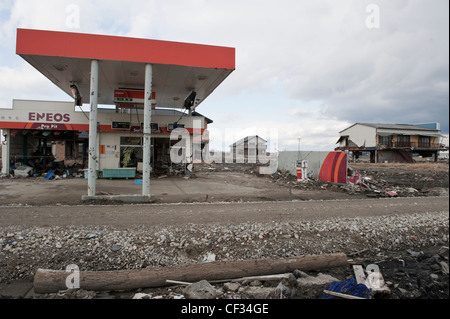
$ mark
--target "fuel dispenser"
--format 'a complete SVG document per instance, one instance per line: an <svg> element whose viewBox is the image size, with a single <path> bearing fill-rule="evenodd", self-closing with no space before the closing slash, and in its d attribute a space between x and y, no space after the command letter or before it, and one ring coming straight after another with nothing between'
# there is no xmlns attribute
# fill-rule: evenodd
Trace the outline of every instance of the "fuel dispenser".
<svg viewBox="0 0 450 319"><path fill-rule="evenodd" d="M296 167L297 181L303 181L307 179L307 173L308 161L306 160L298 160L296 163Z"/></svg>

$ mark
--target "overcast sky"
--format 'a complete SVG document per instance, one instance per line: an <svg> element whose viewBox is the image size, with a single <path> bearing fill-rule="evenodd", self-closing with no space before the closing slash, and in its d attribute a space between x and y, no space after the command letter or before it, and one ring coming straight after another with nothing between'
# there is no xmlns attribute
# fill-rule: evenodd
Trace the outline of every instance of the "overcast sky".
<svg viewBox="0 0 450 319"><path fill-rule="evenodd" d="M215 121L210 127L212 138L216 137L216 148L248 135L259 134L269 138L278 132L278 141L270 146L281 150L318 150L334 150L340 131L356 122L407 123L440 122L442 133L449 134L449 3L445 0L277 0L144 0L140 1L82 0L0 0L0 107L10 107L13 98L30 99L63 100L70 101L69 97L15 53L16 28L25 28L113 35L234 47L236 51L236 70L196 110ZM232 137L224 136L225 130L235 133Z"/></svg>

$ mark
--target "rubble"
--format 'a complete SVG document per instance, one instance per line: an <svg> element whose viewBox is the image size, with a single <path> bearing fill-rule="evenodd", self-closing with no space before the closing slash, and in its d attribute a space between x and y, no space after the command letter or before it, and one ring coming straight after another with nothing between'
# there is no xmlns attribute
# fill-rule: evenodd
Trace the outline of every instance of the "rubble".
<svg viewBox="0 0 450 319"><path fill-rule="evenodd" d="M365 194L369 197L397 197L436 196L448 195L449 179L448 164L440 163L386 164L360 163L352 163L349 167L349 173L348 184L342 187L343 190L350 193L361 193Z"/></svg>
<svg viewBox="0 0 450 319"><path fill-rule="evenodd" d="M364 195L371 198L394 197L440 196L448 196L448 166L443 167L442 163L436 164L403 164L408 166L389 164L381 164L353 163L348 168L348 183L344 185L323 182L309 176L305 181L297 181L297 178L287 171L280 170L269 176L277 185L297 189L311 190L316 189L340 192L345 192L351 195ZM432 177L428 176L433 173Z"/></svg>

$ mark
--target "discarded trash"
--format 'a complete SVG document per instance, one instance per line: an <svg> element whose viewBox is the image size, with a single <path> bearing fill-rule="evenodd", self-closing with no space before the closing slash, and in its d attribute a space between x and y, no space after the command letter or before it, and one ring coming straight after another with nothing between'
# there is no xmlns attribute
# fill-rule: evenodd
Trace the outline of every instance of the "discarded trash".
<svg viewBox="0 0 450 319"><path fill-rule="evenodd" d="M380 271L378 266L374 264L373 264L366 266L367 277L365 283L366 286L374 293L390 293L390 289L388 288Z"/></svg>
<svg viewBox="0 0 450 319"><path fill-rule="evenodd" d="M360 173L359 172L355 172L354 175L355 176L350 177L349 180L350 183L355 184L359 181L360 175Z"/></svg>
<svg viewBox="0 0 450 319"><path fill-rule="evenodd" d="M398 193L393 191L386 191L386 194L392 197L398 196Z"/></svg>
<svg viewBox="0 0 450 319"><path fill-rule="evenodd" d="M390 289L388 288L377 264L371 264L366 267L366 273L361 265L353 265L353 269L355 274L356 282L359 284L363 284L373 293L390 293ZM366 275L367 272L367 277Z"/></svg>
<svg viewBox="0 0 450 319"><path fill-rule="evenodd" d="M55 171L56 170L50 170L44 177L44 179L49 180L50 180L50 178L54 175Z"/></svg>
<svg viewBox="0 0 450 319"><path fill-rule="evenodd" d="M363 284L358 284L355 278L348 279L350 280L339 282L334 282L328 285L326 290L333 292L336 292L348 295L365 298L369 298L372 292ZM335 297L329 295L325 293L318 299L332 299Z"/></svg>
<svg viewBox="0 0 450 319"><path fill-rule="evenodd" d="M206 262L211 262L215 261L216 257L216 254L209 252L208 251L207 255L205 255L203 260Z"/></svg>
<svg viewBox="0 0 450 319"><path fill-rule="evenodd" d="M29 177L31 174L32 176L33 169L32 167L24 165L21 166L14 170L14 176L19 177Z"/></svg>

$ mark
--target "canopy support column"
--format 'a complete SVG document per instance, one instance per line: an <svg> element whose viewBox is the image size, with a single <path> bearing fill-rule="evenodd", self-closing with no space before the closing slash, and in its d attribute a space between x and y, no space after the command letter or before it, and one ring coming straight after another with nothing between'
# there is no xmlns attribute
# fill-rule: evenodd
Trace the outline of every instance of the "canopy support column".
<svg viewBox="0 0 450 319"><path fill-rule="evenodd" d="M144 108L144 126L143 131L144 135L143 144L143 171L142 196L150 196L150 180L151 144L151 119L152 107L151 103L152 95L152 64L145 64L145 85Z"/></svg>
<svg viewBox="0 0 450 319"><path fill-rule="evenodd" d="M11 142L10 129L3 129L2 135L3 134L5 139L3 143L0 146L2 149L2 169L1 173L5 175L9 176L10 166L10 146Z"/></svg>
<svg viewBox="0 0 450 319"><path fill-rule="evenodd" d="M89 129L89 145L88 176L88 196L96 196L97 163L97 123L98 91L98 72L99 74L98 60L91 60L91 70L90 93L90 106Z"/></svg>

